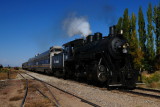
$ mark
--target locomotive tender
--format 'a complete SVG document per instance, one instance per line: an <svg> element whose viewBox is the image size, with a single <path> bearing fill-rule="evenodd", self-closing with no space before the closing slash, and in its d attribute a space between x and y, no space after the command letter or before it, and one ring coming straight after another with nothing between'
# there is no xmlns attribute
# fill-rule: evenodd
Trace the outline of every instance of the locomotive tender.
<svg viewBox="0 0 160 107"><path fill-rule="evenodd" d="M123 36L123 32L120 32L118 35L114 25L110 28L110 32L108 36L102 37L102 33L96 33L92 35L87 36L85 40L83 39L77 39L69 42L63 45L63 52L61 47L58 48L59 51L50 51L56 49L56 47L51 49L45 53L40 55L33 58L27 62L22 64L22 68L24 69L36 71L40 71L47 72L49 71L60 77L67 78L85 79L86 81L90 81L95 82L99 84L102 84L108 87L113 86L122 86L128 88L135 88L136 83L138 79L138 75L136 70L133 69L132 64L131 57L129 53L129 45L125 38ZM46 59L47 64L42 64L41 61L45 61Z"/></svg>

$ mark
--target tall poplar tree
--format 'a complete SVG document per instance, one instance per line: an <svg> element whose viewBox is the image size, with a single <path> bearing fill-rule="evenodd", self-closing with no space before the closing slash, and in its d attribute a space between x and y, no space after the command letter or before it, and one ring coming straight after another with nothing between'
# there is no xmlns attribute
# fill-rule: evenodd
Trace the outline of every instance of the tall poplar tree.
<svg viewBox="0 0 160 107"><path fill-rule="evenodd" d="M122 31L123 20L123 19L124 18L120 17L116 26L116 32L119 33L120 31L121 29Z"/></svg>
<svg viewBox="0 0 160 107"><path fill-rule="evenodd" d="M152 11L152 6L153 5L149 4L147 12L147 18L148 22L147 29L147 39L146 54L147 58L145 59L147 59L148 67L150 67L153 65L153 61L155 56L154 48L154 44L153 31L152 18L153 20ZM149 70L150 68L147 69Z"/></svg>
<svg viewBox="0 0 160 107"><path fill-rule="evenodd" d="M155 28L156 40L156 54L160 54L160 2L159 5L154 7L154 15L153 20L155 24Z"/></svg>
<svg viewBox="0 0 160 107"><path fill-rule="evenodd" d="M139 9L138 18L138 23L139 29L138 30L139 34L140 46L143 52L147 51L146 50L145 41L146 43L146 35L145 24L144 17L141 6Z"/></svg>
<svg viewBox="0 0 160 107"><path fill-rule="evenodd" d="M144 59L146 56L145 51L146 53L146 44L145 46L146 40L146 36L145 23L143 14L141 6L139 9L138 16L138 24L139 28L138 29L139 35L139 39L140 51L142 51L143 52L142 57L142 67L144 67L144 69L147 65L146 64L146 60Z"/></svg>
<svg viewBox="0 0 160 107"><path fill-rule="evenodd" d="M154 7L154 11L153 20L155 24L155 29L154 29L156 36L156 59L155 57L156 65L157 69L160 69L160 2L159 5Z"/></svg>
<svg viewBox="0 0 160 107"><path fill-rule="evenodd" d="M123 17L123 23L122 28L124 33L123 33L125 38L127 39L130 44L130 22L128 13L128 9L129 8L125 9Z"/></svg>
<svg viewBox="0 0 160 107"><path fill-rule="evenodd" d="M138 42L136 32L136 17L134 13L132 13L131 22L130 20L131 24L131 38L132 42L130 44L130 51L133 53L135 53L136 49L137 51L138 46Z"/></svg>
<svg viewBox="0 0 160 107"><path fill-rule="evenodd" d="M142 52L138 46L138 40L136 30L136 17L134 13L132 13L131 22L130 20L131 26L131 41L133 42L130 42L130 52L133 58L134 66L137 70L138 69L140 68L142 64L141 65L142 55L143 55Z"/></svg>

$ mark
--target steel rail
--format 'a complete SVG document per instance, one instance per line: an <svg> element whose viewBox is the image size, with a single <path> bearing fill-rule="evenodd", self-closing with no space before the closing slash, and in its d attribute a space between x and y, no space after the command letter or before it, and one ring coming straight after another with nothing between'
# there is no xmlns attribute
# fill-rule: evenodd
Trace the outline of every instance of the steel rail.
<svg viewBox="0 0 160 107"><path fill-rule="evenodd" d="M152 89L139 87L135 87L137 88L135 89L147 91L160 93L160 90Z"/></svg>
<svg viewBox="0 0 160 107"><path fill-rule="evenodd" d="M22 74L18 72L26 81L26 85L25 94L21 103L20 107L23 107L28 93L28 79L25 78Z"/></svg>
<svg viewBox="0 0 160 107"><path fill-rule="evenodd" d="M117 91L124 92L125 92L133 94L142 96L146 97L150 97L158 99L160 99L160 96L158 95L149 94L140 92L137 92L133 90L119 90Z"/></svg>
<svg viewBox="0 0 160 107"><path fill-rule="evenodd" d="M60 106L53 102L49 97L45 95L42 91L35 87L35 88L41 95L49 100L54 104L57 106L55 107L60 107Z"/></svg>
<svg viewBox="0 0 160 107"><path fill-rule="evenodd" d="M42 82L48 90L55 101L55 103L57 107L60 107L60 105L58 101L51 91L48 87L44 82Z"/></svg>

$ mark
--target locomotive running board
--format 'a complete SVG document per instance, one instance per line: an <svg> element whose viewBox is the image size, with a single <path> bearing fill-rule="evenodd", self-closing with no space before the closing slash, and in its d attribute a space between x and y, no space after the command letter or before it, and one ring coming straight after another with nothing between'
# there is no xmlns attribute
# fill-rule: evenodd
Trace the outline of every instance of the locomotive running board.
<svg viewBox="0 0 160 107"><path fill-rule="evenodd" d="M115 84L111 85L108 85L112 87L113 86L122 86L122 84Z"/></svg>

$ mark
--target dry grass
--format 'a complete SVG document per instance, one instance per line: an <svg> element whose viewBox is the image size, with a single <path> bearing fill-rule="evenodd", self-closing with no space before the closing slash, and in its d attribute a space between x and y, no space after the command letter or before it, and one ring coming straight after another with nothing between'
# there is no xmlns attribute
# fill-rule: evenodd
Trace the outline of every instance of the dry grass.
<svg viewBox="0 0 160 107"><path fill-rule="evenodd" d="M31 79L30 81L29 79L28 84L29 91L34 92L37 90L35 89L38 88L40 88L40 85L39 84L35 84ZM26 88L26 80L24 79L22 79L23 85L24 86L23 89L24 91ZM36 88L35 88L35 87L36 87Z"/></svg>
<svg viewBox="0 0 160 107"><path fill-rule="evenodd" d="M29 91L33 92L37 91L36 88L29 88Z"/></svg>
<svg viewBox="0 0 160 107"><path fill-rule="evenodd" d="M48 91L48 88L44 87L43 89L44 91Z"/></svg>
<svg viewBox="0 0 160 107"><path fill-rule="evenodd" d="M157 82L152 82L150 85L151 88L157 88L158 86Z"/></svg>
<svg viewBox="0 0 160 107"><path fill-rule="evenodd" d="M43 99L29 103L27 103L26 102L25 107L51 107L51 102L47 99Z"/></svg>
<svg viewBox="0 0 160 107"><path fill-rule="evenodd" d="M42 83L43 87L44 92L45 91L48 91L48 89L46 85Z"/></svg>
<svg viewBox="0 0 160 107"><path fill-rule="evenodd" d="M26 80L25 79L21 79L22 82L24 87L23 88L24 91L26 88Z"/></svg>
<svg viewBox="0 0 160 107"><path fill-rule="evenodd" d="M0 89L1 89L7 86L9 84L4 81L0 81Z"/></svg>
<svg viewBox="0 0 160 107"><path fill-rule="evenodd" d="M15 79L17 77L18 71L14 70L12 70L8 73L10 73L10 77L11 79Z"/></svg>
<svg viewBox="0 0 160 107"><path fill-rule="evenodd" d="M9 107L18 107L11 104L9 104Z"/></svg>
<svg viewBox="0 0 160 107"><path fill-rule="evenodd" d="M42 97L36 97L38 98L35 97L35 99L30 99L29 97L26 103L25 102L25 107L51 107L55 106L49 99ZM32 96L37 96L36 95L35 92L37 91L36 88L40 89L41 87L42 89L42 84L40 82L33 80L28 80L28 95L33 94L35 94L35 95ZM22 93L26 88L26 81L27 80L23 79L21 80L24 87L22 88L24 89L17 90L18 93ZM43 91L48 89L43 88ZM14 100L14 99L15 98L11 99Z"/></svg>
<svg viewBox="0 0 160 107"><path fill-rule="evenodd" d="M6 68L0 68L0 72L7 72L11 69Z"/></svg>
<svg viewBox="0 0 160 107"><path fill-rule="evenodd" d="M9 93L5 92L2 94L5 95Z"/></svg>
<svg viewBox="0 0 160 107"><path fill-rule="evenodd" d="M11 79L15 79L18 73L18 71L13 69L3 68L1 68L0 71L0 80L8 79L8 73L9 75L10 80Z"/></svg>
<svg viewBox="0 0 160 107"><path fill-rule="evenodd" d="M29 85L29 88L36 88L34 87L39 88L40 88L40 85L38 84L31 83L33 84L29 83L28 87Z"/></svg>
<svg viewBox="0 0 160 107"><path fill-rule="evenodd" d="M23 96L15 96L9 99L11 101L17 101L23 99Z"/></svg>
<svg viewBox="0 0 160 107"><path fill-rule="evenodd" d="M5 72L0 72L0 80L3 80L8 79L8 74Z"/></svg>
<svg viewBox="0 0 160 107"><path fill-rule="evenodd" d="M143 82L146 83L145 86L146 87L151 88L160 89L160 71L158 71L152 74L148 74L144 73L142 75Z"/></svg>
<svg viewBox="0 0 160 107"><path fill-rule="evenodd" d="M54 104L48 99L43 97L38 96L37 98L32 100L32 101L27 102L25 105L25 107L52 107L56 105L52 105ZM46 90L43 86L42 88L42 84L40 82L32 80L30 80L28 81L29 85L28 83L29 90L28 90L30 94L32 94L36 92L38 90L35 88L42 89L43 89L43 93L45 89Z"/></svg>
<svg viewBox="0 0 160 107"><path fill-rule="evenodd" d="M17 90L17 91L19 94L23 92L23 89L19 89L21 90Z"/></svg>

